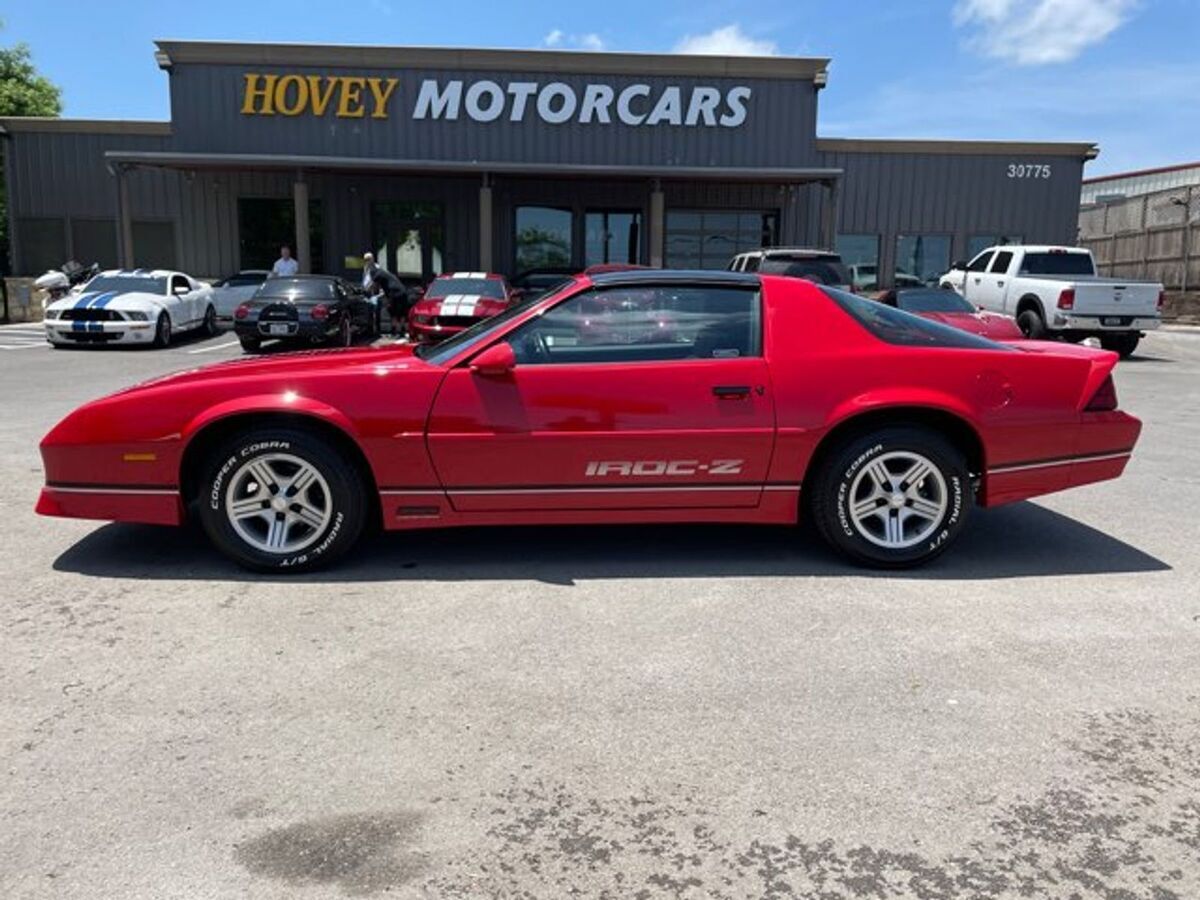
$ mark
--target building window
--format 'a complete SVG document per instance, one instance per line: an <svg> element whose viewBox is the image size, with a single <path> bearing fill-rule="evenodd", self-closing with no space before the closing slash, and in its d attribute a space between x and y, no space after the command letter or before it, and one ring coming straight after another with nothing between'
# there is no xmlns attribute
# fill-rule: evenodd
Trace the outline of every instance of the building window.
<svg viewBox="0 0 1200 900"><path fill-rule="evenodd" d="M386 201L373 203L371 207L372 225L372 248L379 266L402 277L426 280L445 271L444 214L442 204Z"/></svg>
<svg viewBox="0 0 1200 900"><path fill-rule="evenodd" d="M774 246L777 242L779 217L778 211L764 211L670 210L666 217L666 234L665 263L668 268L689 269L726 269L735 255L744 251Z"/></svg>
<svg viewBox="0 0 1200 900"><path fill-rule="evenodd" d="M97 263L104 269L113 268L117 265L117 247L116 224L112 219L94 219L72 218L70 223L72 242L72 256L78 261L86 265Z"/></svg>
<svg viewBox="0 0 1200 900"><path fill-rule="evenodd" d="M880 242L880 236L876 234L837 234L835 244L835 249L850 272L853 288L860 290L878 290L878 265Z"/></svg>
<svg viewBox="0 0 1200 900"><path fill-rule="evenodd" d="M515 272L523 272L531 269L549 267L567 267L572 265L573 253L572 225L573 217L570 209L534 206L521 206L516 208L515 223Z"/></svg>
<svg viewBox="0 0 1200 900"><path fill-rule="evenodd" d="M67 257L65 220L61 218L31 218L17 219L17 236L21 259L21 266L25 273L31 275L39 275L50 269L59 267L65 262Z"/></svg>
<svg viewBox="0 0 1200 900"><path fill-rule="evenodd" d="M899 235L896 240L896 255L894 275L894 286L900 288L927 285L936 285L939 277L949 269L951 240L949 235Z"/></svg>
<svg viewBox="0 0 1200 900"><path fill-rule="evenodd" d="M295 231L294 202L290 199L240 197L237 202L239 231L240 265L241 269L270 269L278 258L281 245L288 245L295 254ZM322 207L319 200L313 199L309 201L309 219L311 271L317 273L324 272Z"/></svg>
<svg viewBox="0 0 1200 900"><path fill-rule="evenodd" d="M145 268L174 269L178 268L174 221L168 220L133 220L132 224L133 257L135 265Z"/></svg>
<svg viewBox="0 0 1200 900"><path fill-rule="evenodd" d="M1018 235L970 235L967 244L967 259L972 259L976 254L989 247L1005 244L1021 244L1023 239Z"/></svg>
<svg viewBox="0 0 1200 900"><path fill-rule="evenodd" d="M623 263L636 264L641 262L641 213L636 211L590 210L585 213L585 265L609 263Z"/></svg>

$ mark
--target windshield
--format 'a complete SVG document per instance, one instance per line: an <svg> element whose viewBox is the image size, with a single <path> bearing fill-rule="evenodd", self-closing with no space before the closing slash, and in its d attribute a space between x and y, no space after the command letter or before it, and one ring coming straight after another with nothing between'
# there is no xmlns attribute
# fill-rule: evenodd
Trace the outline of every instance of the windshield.
<svg viewBox="0 0 1200 900"><path fill-rule="evenodd" d="M927 313L974 313L976 308L952 290L931 289L927 290L903 290L897 293L895 305L900 309L914 314Z"/></svg>
<svg viewBox="0 0 1200 900"><path fill-rule="evenodd" d="M462 295L486 297L496 299L505 299L503 283L496 279L464 278L452 278L444 279L440 278L434 280L430 285L425 294L426 299L437 299L452 295Z"/></svg>
<svg viewBox="0 0 1200 900"><path fill-rule="evenodd" d="M1086 253L1058 251L1059 252L1042 252L1026 253L1020 266L1020 274L1039 275L1079 275L1090 276L1095 274L1094 266L1090 254Z"/></svg>
<svg viewBox="0 0 1200 900"><path fill-rule="evenodd" d="M110 291L120 293L141 292L161 295L166 293L166 279L162 278L135 276L105 276L101 275L91 280L85 287L85 291L92 292Z"/></svg>
<svg viewBox="0 0 1200 900"><path fill-rule="evenodd" d="M433 364L442 364L460 352L485 340L498 328L525 311L535 303L539 303L571 286L575 282L568 282L549 293L527 298L509 307L497 315L484 319L445 341L432 345L420 345L414 351L414 355Z"/></svg>
<svg viewBox="0 0 1200 900"><path fill-rule="evenodd" d="M759 270L764 274L776 274L805 279L823 285L848 285L851 281L849 274L840 260L834 257L812 258L769 257L764 259Z"/></svg>

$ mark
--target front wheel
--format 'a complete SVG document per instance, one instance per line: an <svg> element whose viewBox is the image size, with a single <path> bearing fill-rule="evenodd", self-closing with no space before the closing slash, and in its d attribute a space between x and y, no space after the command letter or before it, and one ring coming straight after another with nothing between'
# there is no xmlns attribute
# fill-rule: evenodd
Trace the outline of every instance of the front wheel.
<svg viewBox="0 0 1200 900"><path fill-rule="evenodd" d="M1100 343L1103 349L1118 353L1122 359L1127 359L1134 353L1140 341L1140 335L1136 333L1123 333L1119 334L1101 334Z"/></svg>
<svg viewBox="0 0 1200 900"><path fill-rule="evenodd" d="M943 552L960 534L973 500L969 473L964 454L937 434L918 427L889 426L849 439L834 449L805 487L814 524L828 544L856 562L880 568L904 568L923 564Z"/></svg>
<svg viewBox="0 0 1200 900"><path fill-rule="evenodd" d="M259 429L228 443L206 461L201 481L200 518L211 540L226 555L244 567L261 571L303 571L330 563L353 546L364 526L367 506L366 491L359 475L326 441L306 431L289 429Z"/></svg>
<svg viewBox="0 0 1200 900"><path fill-rule="evenodd" d="M219 329L215 309L211 304L206 309L204 317L202 321L201 330L205 336L210 337L217 335Z"/></svg>
<svg viewBox="0 0 1200 900"><path fill-rule="evenodd" d="M160 312L156 324L155 334L153 342L153 346L160 349L167 347L170 343L172 335L170 318L166 312Z"/></svg>

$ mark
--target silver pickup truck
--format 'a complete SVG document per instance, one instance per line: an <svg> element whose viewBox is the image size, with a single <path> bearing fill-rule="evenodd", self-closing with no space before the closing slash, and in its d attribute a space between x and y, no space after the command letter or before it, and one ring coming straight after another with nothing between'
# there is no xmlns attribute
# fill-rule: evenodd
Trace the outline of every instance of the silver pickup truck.
<svg viewBox="0 0 1200 900"><path fill-rule="evenodd" d="M1087 249L1026 245L1000 245L985 249L968 262L958 262L938 281L941 287L953 289L979 308L1014 316L1025 335L1035 339L1057 337L1075 341L1097 336L1103 348L1118 352L1122 358L1132 355L1145 331L1160 327L1163 286L1157 283L1098 277L1092 255Z"/></svg>

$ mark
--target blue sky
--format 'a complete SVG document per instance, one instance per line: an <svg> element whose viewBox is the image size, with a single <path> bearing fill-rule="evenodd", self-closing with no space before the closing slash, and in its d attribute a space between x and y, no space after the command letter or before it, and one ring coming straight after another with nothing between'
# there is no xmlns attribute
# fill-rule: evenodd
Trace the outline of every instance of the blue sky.
<svg viewBox="0 0 1200 900"><path fill-rule="evenodd" d="M158 38L653 51L831 56L830 83L821 96L819 130L821 136L971 138L1097 141L1103 152L1087 169L1091 175L1200 159L1200 0L862 0L744 3L607 0L603 4L521 3L377 0L332 4L208 0L204 3L134 0L107 3L22 0L19 6L3 10L3 42L27 41L41 70L63 87L68 117L168 119L167 77L154 65L152 40Z"/></svg>

